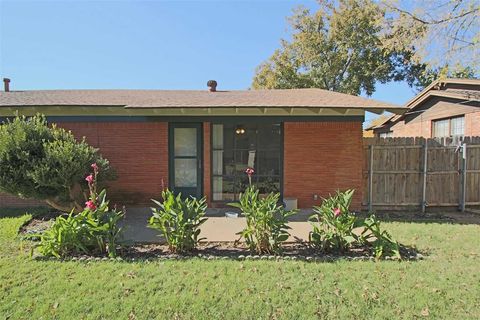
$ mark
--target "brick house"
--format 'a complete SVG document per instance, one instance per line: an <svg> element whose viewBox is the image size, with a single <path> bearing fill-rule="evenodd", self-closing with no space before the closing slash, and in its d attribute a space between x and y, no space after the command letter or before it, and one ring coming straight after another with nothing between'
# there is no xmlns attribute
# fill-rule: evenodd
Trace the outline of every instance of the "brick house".
<svg viewBox="0 0 480 320"><path fill-rule="evenodd" d="M366 129L373 131L375 136L384 137L417 137L434 138L472 136L480 136L480 80L470 79L446 79L444 80L436 80L406 104L408 111L401 115L393 115L381 124L377 124Z"/></svg>
<svg viewBox="0 0 480 320"><path fill-rule="evenodd" d="M215 91L216 82L206 91L127 90L80 90L12 91L0 92L0 117L12 116L16 112L24 115L45 114L48 120L70 130L78 137L85 136L88 143L99 148L102 155L109 159L119 178L109 186L109 196L115 203L125 205L150 205L150 199L159 197L162 188L166 186L185 195L206 196L211 207L221 207L237 199L248 183L244 171L249 166L255 168L254 182L262 193L280 192L283 198L297 198L299 207L306 208L320 203L320 199L339 189L354 188L358 190L354 202L356 209L360 208L362 193L362 124L366 110L380 114L385 111L400 113L404 108L360 97L318 89ZM36 202L22 200L6 195L0 195L0 207L32 205Z"/></svg>

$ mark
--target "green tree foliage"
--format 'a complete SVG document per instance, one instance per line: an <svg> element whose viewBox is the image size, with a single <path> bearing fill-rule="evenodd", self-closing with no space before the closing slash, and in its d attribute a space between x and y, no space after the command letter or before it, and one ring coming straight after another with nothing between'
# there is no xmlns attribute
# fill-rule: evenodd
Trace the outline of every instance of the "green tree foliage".
<svg viewBox="0 0 480 320"><path fill-rule="evenodd" d="M281 47L275 51L269 59L258 66L252 84L253 89L319 88L357 95L363 92L370 96L375 90L375 84L393 81L405 81L411 86L421 90L437 78L448 77L474 78L478 76L480 6L476 0L447 0L442 4L436 1L419 1L414 4L410 1L386 0L382 1L364 0L319 0L319 10L315 12L299 7L289 19L291 30L291 40L281 40ZM404 8L409 7L411 12Z"/></svg>
<svg viewBox="0 0 480 320"><path fill-rule="evenodd" d="M478 76L480 71L480 4L479 0L440 0L436 1L426 0L409 1L405 0L382 0L379 5L387 11L383 32L395 35L384 42L385 47L409 50L414 52L413 60L426 62L429 69L428 73L437 72L440 76L451 73L461 77L470 77ZM463 73L462 69L469 69Z"/></svg>
<svg viewBox="0 0 480 320"><path fill-rule="evenodd" d="M48 125L45 116L37 115L32 117L18 116L0 125L0 192L6 192L24 198L31 198L45 201L56 209L67 212L74 208L78 211L83 210L83 203L87 197L85 191L81 187L92 163L97 163L102 170L104 179L112 177L108 161L102 158L97 149L90 146L83 140L77 142L72 133L54 125Z"/></svg>
<svg viewBox="0 0 480 320"><path fill-rule="evenodd" d="M423 69L424 70L419 70L418 74L413 74L408 77L408 83L413 86L419 91L423 89L437 79L454 78L476 79L478 78L473 68L469 67L463 67L459 65L452 67L446 65L442 67L434 68L430 66Z"/></svg>
<svg viewBox="0 0 480 320"><path fill-rule="evenodd" d="M271 57L257 68L252 85L253 89L292 88L320 88L357 95L364 92L368 95L374 94L376 81L383 83L393 80L403 80L408 70L413 68L422 69L422 65L414 66L410 64L411 52L393 50L383 47L383 36L381 30L385 12L377 4L370 0L339 0L338 3L327 1L321 1L319 10L315 14L304 8L298 8L289 20L292 31L291 41L282 40L281 48L275 51Z"/></svg>

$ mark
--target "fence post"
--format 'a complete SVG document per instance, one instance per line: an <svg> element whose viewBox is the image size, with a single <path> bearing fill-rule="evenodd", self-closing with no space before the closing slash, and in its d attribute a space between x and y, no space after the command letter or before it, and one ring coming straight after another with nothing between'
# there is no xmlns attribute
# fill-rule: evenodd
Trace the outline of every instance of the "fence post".
<svg viewBox="0 0 480 320"><path fill-rule="evenodd" d="M372 212L373 210L373 153L374 147L373 145L369 145L370 156L369 167L369 186L368 201L368 208L369 212Z"/></svg>
<svg viewBox="0 0 480 320"><path fill-rule="evenodd" d="M428 169L427 171L428 159L428 139L425 139L424 146L424 150L423 169L423 180L422 199L422 204L421 202L422 209L422 213L423 215L426 211L427 202L426 201L426 193L427 177Z"/></svg>
<svg viewBox="0 0 480 320"><path fill-rule="evenodd" d="M466 190L467 170L467 159L466 155L467 149L467 144L463 142L462 147L462 174L461 195L460 208L461 212L465 212L466 198Z"/></svg>

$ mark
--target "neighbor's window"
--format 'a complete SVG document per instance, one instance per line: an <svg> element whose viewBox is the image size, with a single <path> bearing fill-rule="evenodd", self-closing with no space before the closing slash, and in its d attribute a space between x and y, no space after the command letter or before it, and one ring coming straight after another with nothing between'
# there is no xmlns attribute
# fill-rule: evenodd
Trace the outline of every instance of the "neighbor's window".
<svg viewBox="0 0 480 320"><path fill-rule="evenodd" d="M389 132L383 132L379 134L379 137L382 138L386 138L393 137L393 132L391 131Z"/></svg>
<svg viewBox="0 0 480 320"><path fill-rule="evenodd" d="M281 164L281 127L280 123L256 124L212 124L212 175L213 201L237 201L240 193L245 191L248 184L248 177L245 173L246 167L253 167L255 171L252 182L259 188L261 194L266 194L270 192L280 192Z"/></svg>
<svg viewBox="0 0 480 320"><path fill-rule="evenodd" d="M446 119L438 120L433 121L433 130L432 137L447 137L464 136L464 117L462 116L460 117L450 118Z"/></svg>
<svg viewBox="0 0 480 320"><path fill-rule="evenodd" d="M452 118L451 121L451 125L450 134L453 136L463 136L464 134L464 117L458 117L456 118Z"/></svg>

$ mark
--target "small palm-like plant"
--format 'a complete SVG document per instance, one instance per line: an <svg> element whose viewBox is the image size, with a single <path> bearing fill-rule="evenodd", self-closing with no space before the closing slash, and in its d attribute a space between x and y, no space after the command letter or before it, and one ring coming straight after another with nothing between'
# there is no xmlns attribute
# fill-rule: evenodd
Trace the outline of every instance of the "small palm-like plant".
<svg viewBox="0 0 480 320"><path fill-rule="evenodd" d="M264 198L259 198L259 190L253 186L249 186L245 192L240 195L240 199L238 203L230 203L229 205L240 209L246 218L247 225L245 229L238 233L245 240L251 251L261 254L281 253L281 244L288 239L289 235L288 231L290 228L287 224L287 218L297 212L293 211L287 211L279 203L280 193L271 193Z"/></svg>
<svg viewBox="0 0 480 320"><path fill-rule="evenodd" d="M310 243L314 246L324 251L345 251L358 240L358 236L354 234L353 229L358 226L357 218L349 209L351 203L354 190L348 190L344 192L337 191L335 195L323 200L321 206L314 208L314 214L308 219L312 222L313 230L310 234Z"/></svg>
<svg viewBox="0 0 480 320"><path fill-rule="evenodd" d="M205 196L199 200L195 198L182 199L181 194L175 195L168 189L162 192L163 202L152 200L159 208L152 208L152 216L149 220L149 227L159 230L165 238L171 252L178 253L182 253L192 251L197 245L200 240L199 236L201 231L200 226L208 219L204 217L207 206Z"/></svg>
<svg viewBox="0 0 480 320"><path fill-rule="evenodd" d="M393 256L397 258L401 258L399 245L386 230L382 230L380 227L380 221L372 214L364 220L363 225L364 229L360 236L360 240L365 244L373 248L373 251L377 260L383 256Z"/></svg>
<svg viewBox="0 0 480 320"><path fill-rule="evenodd" d="M331 196L323 201L320 207L314 207L314 213L310 218L314 230L310 234L310 241L311 245L318 248L323 251L343 252L348 250L353 246L365 246L372 249L377 259L379 259L384 256L394 256L401 259L399 244L394 240L388 232L380 229L380 222L376 219L375 215L371 215L365 219L360 219L353 213L349 210L354 190L348 190L344 192L337 191L335 195ZM357 227L359 231L356 234L354 231Z"/></svg>

